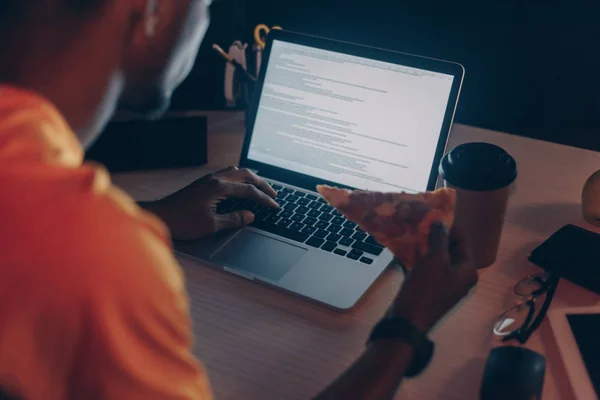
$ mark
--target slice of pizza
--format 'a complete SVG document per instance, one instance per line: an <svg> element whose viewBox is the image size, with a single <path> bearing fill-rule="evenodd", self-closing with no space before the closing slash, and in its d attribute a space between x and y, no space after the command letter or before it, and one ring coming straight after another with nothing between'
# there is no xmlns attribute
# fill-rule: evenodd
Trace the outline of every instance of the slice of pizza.
<svg viewBox="0 0 600 400"><path fill-rule="evenodd" d="M354 191L321 185L316 188L327 202L341 213L349 220L356 223L366 232L370 234L381 244L391 250L399 261L409 270L427 254L430 228L433 223L440 222L450 228L454 221L454 213L456 201L456 194L454 190L445 188L430 192L414 194L402 193L389 193L362 191Z"/></svg>

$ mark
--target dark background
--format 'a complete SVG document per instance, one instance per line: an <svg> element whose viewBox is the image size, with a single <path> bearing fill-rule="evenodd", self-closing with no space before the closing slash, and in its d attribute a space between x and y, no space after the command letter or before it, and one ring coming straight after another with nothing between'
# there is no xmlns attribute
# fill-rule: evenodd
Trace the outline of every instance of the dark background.
<svg viewBox="0 0 600 400"><path fill-rule="evenodd" d="M252 31L255 24L281 25L286 29L459 62L465 66L466 76L456 118L456 122L557 142L600 150L600 1L582 0L411 0L371 0L367 1L329 0L218 0L212 7L212 24L202 48L193 74L177 92L174 104L175 109L207 109L223 107L223 62L209 48L215 41L226 48L237 38L252 44Z"/></svg>

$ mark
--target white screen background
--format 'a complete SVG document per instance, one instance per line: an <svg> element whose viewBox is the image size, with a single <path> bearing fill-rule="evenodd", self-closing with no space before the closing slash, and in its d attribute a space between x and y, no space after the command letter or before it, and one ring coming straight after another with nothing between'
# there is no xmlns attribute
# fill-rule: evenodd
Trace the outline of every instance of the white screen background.
<svg viewBox="0 0 600 400"><path fill-rule="evenodd" d="M274 40L248 154L248 159L364 190L401 191L422 191L426 189L454 77L449 75L412 68Z"/></svg>

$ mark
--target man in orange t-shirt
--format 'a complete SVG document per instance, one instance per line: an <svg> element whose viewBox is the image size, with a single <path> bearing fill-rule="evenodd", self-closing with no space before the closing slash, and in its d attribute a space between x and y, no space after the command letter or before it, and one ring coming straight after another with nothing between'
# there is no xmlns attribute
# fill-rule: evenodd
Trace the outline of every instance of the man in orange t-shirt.
<svg viewBox="0 0 600 400"><path fill-rule="evenodd" d="M118 107L156 116L167 108L171 93L190 71L208 24L208 0L0 0L0 207L0 399L6 394L22 400L98 399L211 399L212 395L204 368L193 356L189 309L183 274L171 251L171 239L194 239L226 228L236 228L252 222L254 215L244 211L226 215L215 215L217 203L226 197L247 197L276 208L274 191L253 173L233 167L202 179L163 200L146 205L145 210L111 184L110 177L102 167L83 163L84 146L92 142ZM473 270L465 267L467 258L450 260L448 234L442 229L432 229L432 255L420 266L416 267L389 312L406 320L423 334L466 293L475 278ZM321 394L321 398L387 398L393 395L414 356L410 342L381 339L370 346L356 364Z"/></svg>
<svg viewBox="0 0 600 400"><path fill-rule="evenodd" d="M171 231L154 215L139 208L131 199L112 185L108 173L100 166L83 164L83 145L90 143L112 115L118 100L127 110L157 115L168 106L170 94L191 70L208 23L207 0L64 0L56 1L4 0L0 1L0 177L0 390L22 399L211 399L211 392L203 367L193 358L189 311L182 272L172 254L170 234L179 239L196 238L221 229L239 227L252 221L253 215L247 212L216 216L214 206L223 197L249 197L276 208L273 189L251 172L232 168L201 180L162 201L146 206L161 217Z"/></svg>

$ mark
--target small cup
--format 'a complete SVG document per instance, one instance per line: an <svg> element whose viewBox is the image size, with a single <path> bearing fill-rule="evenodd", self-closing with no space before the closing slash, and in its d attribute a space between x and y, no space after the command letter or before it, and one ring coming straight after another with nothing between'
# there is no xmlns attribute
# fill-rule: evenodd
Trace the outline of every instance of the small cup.
<svg viewBox="0 0 600 400"><path fill-rule="evenodd" d="M454 226L463 232L471 249L476 268L484 268L493 264L496 260L506 210L511 187L517 176L517 168L515 160L503 149L493 144L473 142L457 146L442 159L439 170L446 187L455 188L457 196Z"/></svg>

